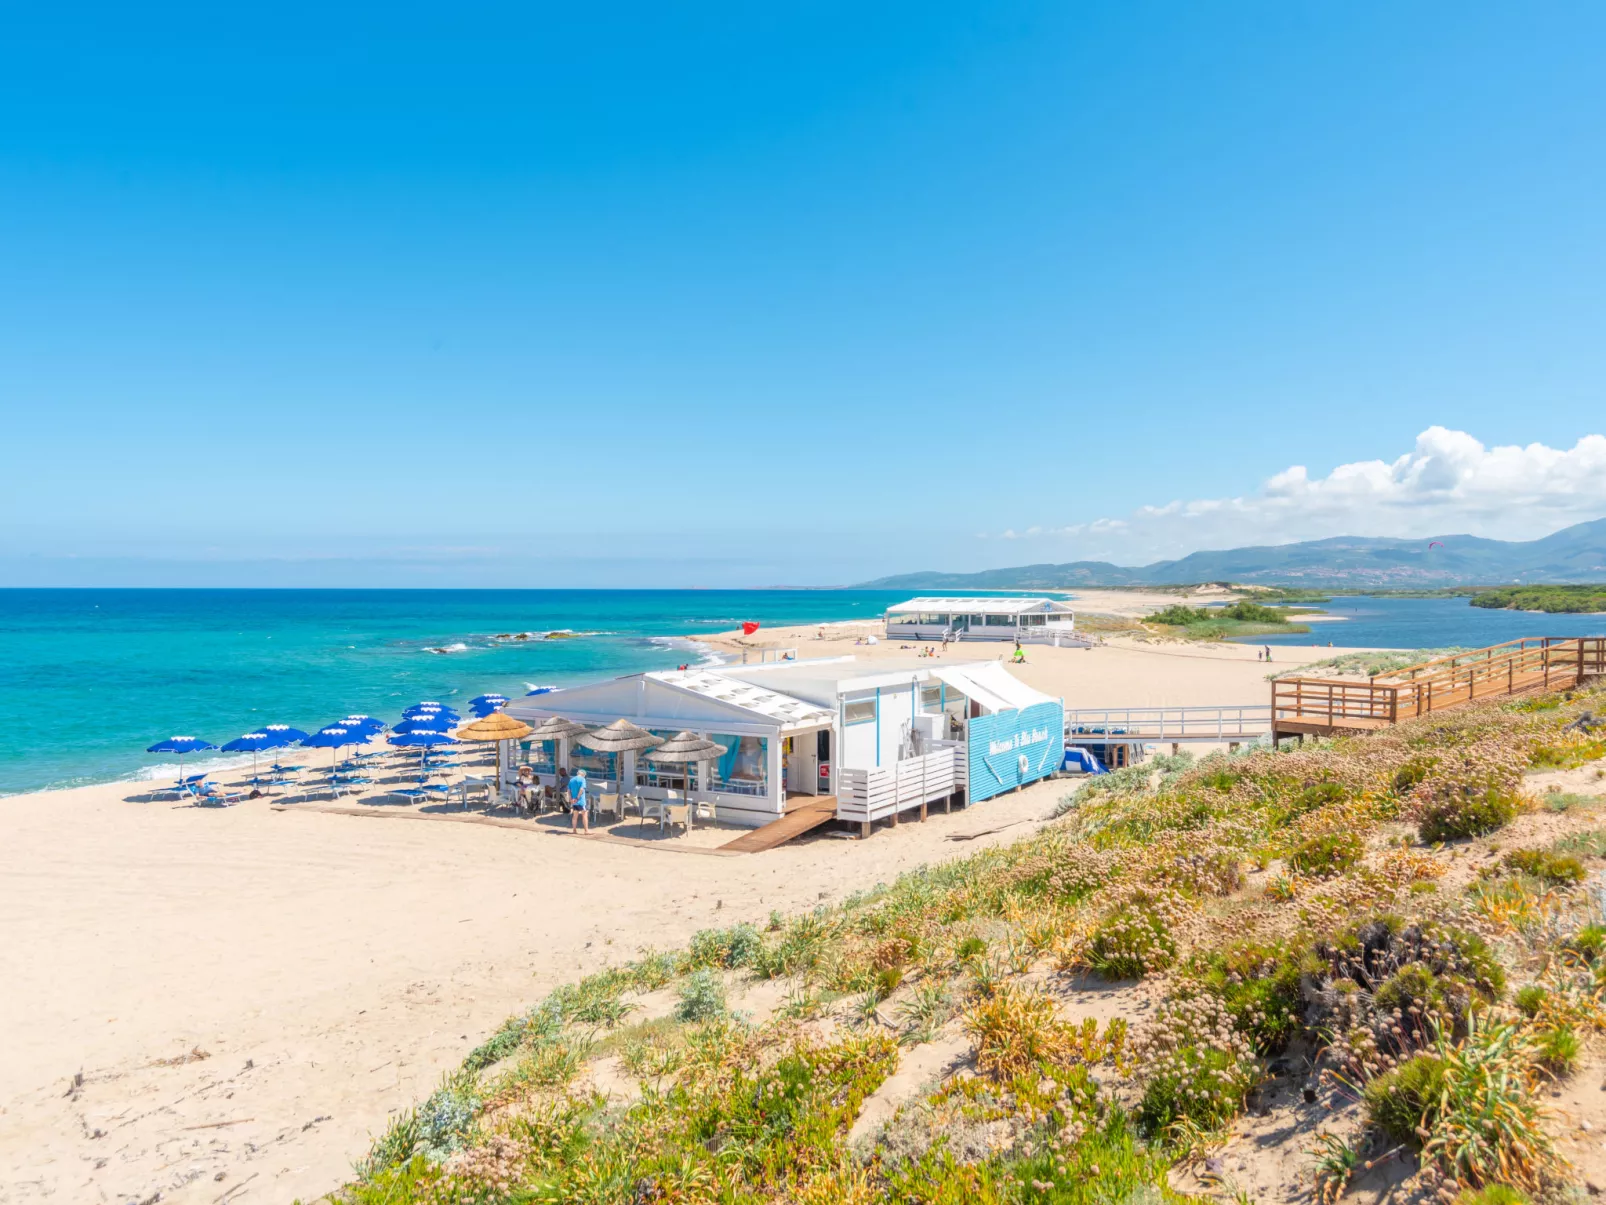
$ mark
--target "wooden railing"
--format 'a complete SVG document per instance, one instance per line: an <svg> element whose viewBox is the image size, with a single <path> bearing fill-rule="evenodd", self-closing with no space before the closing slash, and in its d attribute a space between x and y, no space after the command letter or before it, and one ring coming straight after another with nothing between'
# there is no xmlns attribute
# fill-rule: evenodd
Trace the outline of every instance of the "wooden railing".
<svg viewBox="0 0 1606 1205"><path fill-rule="evenodd" d="M1362 681L1296 677L1274 680L1272 691L1272 732L1310 730L1314 725L1337 729L1378 727L1485 698L1517 694L1534 690L1565 689L1588 677L1606 674L1606 637L1530 638L1438 658Z"/></svg>

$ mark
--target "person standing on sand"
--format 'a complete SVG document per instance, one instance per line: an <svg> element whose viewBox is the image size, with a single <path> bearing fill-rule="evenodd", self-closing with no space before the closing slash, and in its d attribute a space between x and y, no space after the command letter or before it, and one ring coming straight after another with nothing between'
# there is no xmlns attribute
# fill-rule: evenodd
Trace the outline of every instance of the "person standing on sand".
<svg viewBox="0 0 1606 1205"><path fill-rule="evenodd" d="M575 833L582 824L586 832L590 832L586 792L585 769L578 769L568 783L567 787L570 803L571 833Z"/></svg>
<svg viewBox="0 0 1606 1205"><path fill-rule="evenodd" d="M1270 646L1265 646L1264 653L1265 651L1265 659L1268 663L1272 660L1272 651Z"/></svg>

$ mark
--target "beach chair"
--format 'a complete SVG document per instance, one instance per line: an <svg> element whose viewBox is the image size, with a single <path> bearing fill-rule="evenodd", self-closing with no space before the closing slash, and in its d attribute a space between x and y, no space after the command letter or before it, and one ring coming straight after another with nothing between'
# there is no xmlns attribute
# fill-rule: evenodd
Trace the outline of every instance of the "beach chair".
<svg viewBox="0 0 1606 1205"><path fill-rule="evenodd" d="M244 793L227 791L212 783L202 783L194 790L194 801L197 805L208 806L228 806L245 800L249 797Z"/></svg>
<svg viewBox="0 0 1606 1205"><path fill-rule="evenodd" d="M395 787L386 792L386 796L396 796L405 798L413 802L420 802L431 797L427 792L420 788L412 787Z"/></svg>
<svg viewBox="0 0 1606 1205"><path fill-rule="evenodd" d="M596 798L596 805L597 817L600 821L603 814L612 813L616 820L622 819L622 812L620 802L620 797L616 792L606 794L599 794Z"/></svg>
<svg viewBox="0 0 1606 1205"><path fill-rule="evenodd" d="M660 831L679 823L685 831L689 832L691 828L691 817L692 805L686 802L665 801L660 810Z"/></svg>

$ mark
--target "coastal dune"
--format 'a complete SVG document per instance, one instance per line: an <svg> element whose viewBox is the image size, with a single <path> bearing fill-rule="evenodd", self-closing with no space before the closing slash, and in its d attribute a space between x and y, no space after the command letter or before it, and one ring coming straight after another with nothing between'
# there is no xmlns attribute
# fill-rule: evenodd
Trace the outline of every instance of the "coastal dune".
<svg viewBox="0 0 1606 1205"><path fill-rule="evenodd" d="M650 948L678 947L697 929L811 907L951 855L1023 836L1047 817L1067 784L1048 782L950 815L879 831L867 842L822 834L755 857L714 856L486 825L359 817L273 807L262 799L219 810L143 801L127 783L0 798L0 976L0 1021L8 1046L0 1068L0 1202L196 1202L310 1201L337 1185L395 1113L414 1104L509 1014L529 1007L555 985ZM1267 668L1249 648L1114 644L1091 650L1032 648L1019 676L1077 707L1264 702ZM803 657L848 651L868 661L912 655L894 645L854 646L855 628L832 624L824 641L815 627L759 633L770 644L795 640ZM1330 649L1279 649L1279 667L1329 655ZM1000 656L1002 647L950 648L949 660ZM740 654L734 633L709 642Z"/></svg>

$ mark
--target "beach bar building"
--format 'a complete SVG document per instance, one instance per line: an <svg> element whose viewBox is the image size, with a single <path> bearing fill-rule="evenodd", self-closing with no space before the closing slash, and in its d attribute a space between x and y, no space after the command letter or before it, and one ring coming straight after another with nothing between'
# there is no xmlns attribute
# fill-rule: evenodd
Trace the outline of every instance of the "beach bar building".
<svg viewBox="0 0 1606 1205"><path fill-rule="evenodd" d="M843 657L648 672L511 701L503 711L534 726L556 716L594 729L622 717L662 738L689 729L725 748L725 754L697 769L659 765L645 755L593 753L568 740L532 743L522 754L544 784L556 783L556 768L585 769L598 794L621 793L651 800L687 798L721 822L754 828L774 821L796 806L834 796L836 818L865 825L940 801L978 801L1053 773L1063 761L1063 705L1018 681L998 662L870 665Z"/></svg>
<svg viewBox="0 0 1606 1205"><path fill-rule="evenodd" d="M917 597L888 608L886 615L886 634L889 639L903 638L927 642L950 640L1003 640L1050 644L1089 643L1074 634L1074 608L1066 601L1044 597L993 597Z"/></svg>

